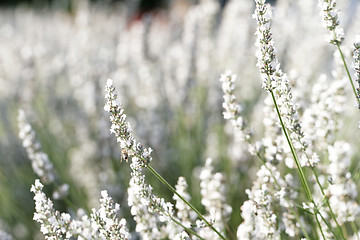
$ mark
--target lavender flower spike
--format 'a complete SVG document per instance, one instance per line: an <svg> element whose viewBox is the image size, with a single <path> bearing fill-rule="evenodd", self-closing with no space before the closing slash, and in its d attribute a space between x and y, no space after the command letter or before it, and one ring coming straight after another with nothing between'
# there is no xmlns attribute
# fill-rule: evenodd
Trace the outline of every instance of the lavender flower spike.
<svg viewBox="0 0 360 240"><path fill-rule="evenodd" d="M336 6L336 1L334 0L319 0L319 4L318 4L321 9L321 11L320 15L322 16L323 26L327 28L330 32L328 36L327 35L327 40L331 43L335 45L341 44L344 39L344 32L343 28L339 27L339 10L335 8Z"/></svg>
<svg viewBox="0 0 360 240"><path fill-rule="evenodd" d="M257 65L260 70L262 81L262 86L264 90L270 91L276 88L277 84L277 80L274 76L274 73L279 69L280 65L276 57L273 38L270 30L271 24L271 12L265 3L265 0L256 0L256 6L255 12L253 16L257 21L258 25L256 33L257 37L256 45L257 49L256 55L258 59Z"/></svg>
<svg viewBox="0 0 360 240"><path fill-rule="evenodd" d="M360 109L360 71L360 35L357 35L356 38L354 45L355 50L354 48L353 57L354 61L352 65L353 68L355 73L354 72L355 80L356 80L358 84L358 88L356 90L356 94L358 101L358 108Z"/></svg>
<svg viewBox="0 0 360 240"><path fill-rule="evenodd" d="M124 109L121 108L119 102L118 104L117 95L111 79L108 79L105 88L105 96L106 102L104 108L105 111L110 112L110 120L112 124L110 130L116 137L122 149L122 153L126 156L126 159L131 158L135 156L139 158L142 166L147 166L152 159L150 155L153 149L150 148L144 149L142 145L136 142L132 134L132 130L130 124L126 120L126 116L124 113Z"/></svg>

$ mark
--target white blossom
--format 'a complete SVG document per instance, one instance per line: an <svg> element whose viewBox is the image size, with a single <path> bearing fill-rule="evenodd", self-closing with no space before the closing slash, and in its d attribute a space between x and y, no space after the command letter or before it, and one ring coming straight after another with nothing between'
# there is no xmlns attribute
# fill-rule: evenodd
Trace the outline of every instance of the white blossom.
<svg viewBox="0 0 360 240"><path fill-rule="evenodd" d="M344 29L339 27L339 11L336 7L336 0L319 0L319 4L318 4L321 10L320 14L322 18L323 24L323 26L329 30L330 32L328 36L327 35L327 40L331 43L335 45L341 44L344 39Z"/></svg>
<svg viewBox="0 0 360 240"><path fill-rule="evenodd" d="M93 209L90 217L79 211L80 215L78 220L72 218L69 213L61 213L55 209L52 201L46 197L45 193L42 192L43 187L42 183L37 179L30 189L35 194L34 198L35 202L35 213L33 219L41 224L40 230L44 235L46 239L71 239L75 237L78 239L100 239L98 240L113 239L125 240L129 239L130 235L126 227L126 219L117 219L117 213L119 210L120 206L114 203L112 199L108 195L106 191L101 192L102 197L100 200L100 206L99 210Z"/></svg>
<svg viewBox="0 0 360 240"><path fill-rule="evenodd" d="M47 154L41 151L41 147L40 143L36 140L35 136L35 132L27 121L25 113L23 110L19 110L18 115L19 136L23 143L23 147L25 148L29 158L31 161L32 167L34 171L41 179L45 183L51 183L55 181L56 176L54 168L52 163L49 158Z"/></svg>

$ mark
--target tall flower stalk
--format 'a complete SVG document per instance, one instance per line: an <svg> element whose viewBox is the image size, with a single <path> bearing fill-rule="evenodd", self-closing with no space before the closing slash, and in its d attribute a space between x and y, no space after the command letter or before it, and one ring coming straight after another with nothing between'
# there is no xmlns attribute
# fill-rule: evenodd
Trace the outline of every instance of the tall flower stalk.
<svg viewBox="0 0 360 240"><path fill-rule="evenodd" d="M260 71L262 80L262 87L270 94L284 134L295 162L300 179L308 200L310 202L314 205L314 216L323 238L325 238L320 221L318 217L319 216L326 222L324 218L319 211L312 195L304 170L297 153L294 144L294 137L302 152L303 151L308 162L313 172L319 186L325 198L323 189L318 179L314 166L310 161L306 151L307 146L301 129L301 125L298 116L295 105L292 100L291 89L286 75L281 71L279 62L276 57L274 44L270 27L271 27L271 13L264 0L255 0L256 6L254 17L257 21L258 25L256 34L258 38L256 44L258 50L256 54L258 61L257 65ZM328 201L324 200L329 208L331 216L337 225L341 238L345 239L341 228L337 222L330 205ZM330 225L328 225L335 236L337 235ZM280 104L279 106L278 99L280 99Z"/></svg>
<svg viewBox="0 0 360 240"><path fill-rule="evenodd" d="M336 46L340 54L347 74L354 94L356 98L358 107L360 104L360 100L358 92L355 87L348 67L342 50L341 45L344 39L344 30L340 26L339 15L340 11L336 7L336 0L319 0L319 6L321 10L320 14L323 22L323 26L329 30L329 35L325 38L332 44Z"/></svg>
<svg viewBox="0 0 360 240"><path fill-rule="evenodd" d="M132 162L131 166L132 170L132 179L130 183L133 182L134 188L136 192L134 195L145 200L147 206L150 212L159 213L161 218L168 220L173 220L174 218L172 212L172 205L152 194L151 190L152 190L151 186L147 186L145 183L145 176L141 173L142 168L146 168L160 181L171 191L175 194L191 208L207 226L211 228L221 239L226 239L201 213L172 187L150 164L152 158L151 156L152 148L145 148L139 143L135 139L132 134L132 130L130 124L126 120L126 116L117 99L117 94L113 85L113 81L109 79L106 84L105 89L106 94L105 96L106 102L104 108L105 111L110 112L110 120L112 124L110 130L116 137L121 147L124 158L131 158ZM173 221L177 224L180 222Z"/></svg>
<svg viewBox="0 0 360 240"><path fill-rule="evenodd" d="M353 59L354 61L352 65L354 71L355 71L354 75L356 80L358 84L358 86L356 90L356 94L358 102L358 107L360 110L360 35L357 35L354 44Z"/></svg>

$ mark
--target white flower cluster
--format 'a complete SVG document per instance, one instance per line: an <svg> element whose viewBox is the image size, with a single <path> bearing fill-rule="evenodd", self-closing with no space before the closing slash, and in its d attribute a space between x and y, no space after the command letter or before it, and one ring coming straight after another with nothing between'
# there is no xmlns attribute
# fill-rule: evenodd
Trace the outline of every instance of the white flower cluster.
<svg viewBox="0 0 360 240"><path fill-rule="evenodd" d="M64 239L73 239L74 237L80 240L85 240L97 239L101 240L110 239L121 239L125 240L129 239L130 235L126 227L126 219L118 219L116 215L119 210L119 205L113 203L113 200L108 195L106 191L101 192L102 197L100 200L100 208L97 210L93 209L90 218L86 215L83 215L80 220L71 219L70 213L61 213L55 209L52 201L46 197L45 193L42 191L43 186L38 178L30 190L35 194L34 198L35 202L35 209L34 220L41 224L41 232L45 235L45 239L53 240Z"/></svg>
<svg viewBox="0 0 360 240"><path fill-rule="evenodd" d="M20 109L18 113L18 117L19 137L23 142L23 146L26 150L28 156L31 161L32 166L33 170L41 179L45 184L56 183L56 188L52 196L56 199L60 199L68 194L69 186L68 184L59 184L56 182L57 178L57 175L52 163L49 158L47 154L41 151L41 145L35 138L35 132L32 127L27 121L26 116L24 111Z"/></svg>
<svg viewBox="0 0 360 240"><path fill-rule="evenodd" d="M54 182L56 177L52 162L49 159L47 154L41 151L41 146L39 142L35 138L35 132L32 127L27 121L25 113L23 110L19 110L18 115L19 138L23 141L23 147L25 148L29 158L31 161L32 167L34 171L41 179L46 184Z"/></svg>
<svg viewBox="0 0 360 240"><path fill-rule="evenodd" d="M360 214L360 207L358 203L357 204L358 192L356 186L354 182L351 178L351 174L349 172L348 173L351 161L350 157L351 149L349 144L345 142L341 141L336 141L333 146L329 146L328 150L330 163L328 168L328 172L330 176L330 184L327 189L330 204L337 217L337 221L341 224L354 221L359 218Z"/></svg>
<svg viewBox="0 0 360 240"><path fill-rule="evenodd" d="M137 156L141 160L140 162L143 167L150 163L151 159L152 148L144 149L141 144L137 143L132 134L132 130L130 124L126 120L126 116L123 112L125 111L120 106L117 99L117 94L113 85L113 81L108 78L105 88L106 95L105 93L106 102L104 108L105 111L110 112L110 120L112 124L110 130L110 132L116 136L118 142L119 142L123 152L124 159L131 158Z"/></svg>
<svg viewBox="0 0 360 240"><path fill-rule="evenodd" d="M0 239L3 240L13 240L13 237L7 233L0 229Z"/></svg>
<svg viewBox="0 0 360 240"><path fill-rule="evenodd" d="M91 221L96 223L100 233L99 236L103 239L129 239L129 233L126 227L126 221L123 217L120 221L117 217L117 213L120 209L120 205L116 203L114 204L113 200L109 197L107 191L102 191L101 194L102 198L100 200L100 208L97 210L93 208L91 215Z"/></svg>
<svg viewBox="0 0 360 240"><path fill-rule="evenodd" d="M188 234L184 231L182 232L177 234L174 238L174 240L187 240L191 239Z"/></svg>
<svg viewBox="0 0 360 240"><path fill-rule="evenodd" d="M224 119L230 120L230 121L234 128L238 130L241 134L242 139L246 138L250 138L251 132L252 131L245 131L246 124L242 116L241 117L242 107L241 105L236 103L236 97L234 92L235 88L236 75L231 73L231 71L226 71L225 73L221 75L220 80L222 84L222 89L224 93L223 98L224 100L222 106L223 104L224 111L223 113Z"/></svg>
<svg viewBox="0 0 360 240"><path fill-rule="evenodd" d="M357 80L358 85L357 90L356 88L358 108L360 109L360 35L357 35L356 38L354 45L353 57L354 61L352 64L353 70L354 68L355 73L354 74L356 82Z"/></svg>
<svg viewBox="0 0 360 240"><path fill-rule="evenodd" d="M274 200L272 187L271 187L274 182L274 180L269 170L263 165L257 174L258 177L251 190L246 190L249 200L244 202L241 208L242 212L241 215L244 220L239 226L237 232L237 239L280 239L280 233L277 227L277 217L273 209Z"/></svg>
<svg viewBox="0 0 360 240"><path fill-rule="evenodd" d="M271 12L267 5L265 4L266 0L256 0L256 7L255 12L253 16L257 21L258 25L256 33L257 37L256 45L257 47L256 56L258 59L257 65L260 70L262 81L262 87L267 91L271 91L276 88L278 82L274 73L279 69L280 65L276 57L273 38L270 30L271 24Z"/></svg>
<svg viewBox="0 0 360 240"><path fill-rule="evenodd" d="M321 10L320 14L322 18L323 24L323 26L327 28L330 32L331 33L327 36L327 40L331 43L335 45L341 44L344 39L344 32L343 28L339 27L339 11L336 7L336 1L334 0L319 0L318 4Z"/></svg>
<svg viewBox="0 0 360 240"><path fill-rule="evenodd" d="M35 211L33 219L41 224L40 231L45 235L45 239L53 240L60 239L69 239L72 235L70 228L71 218L68 213L61 213L55 210L52 201L46 197L45 193L42 192L43 186L38 178L32 186L30 191L35 194L34 198L35 202Z"/></svg>
<svg viewBox="0 0 360 240"><path fill-rule="evenodd" d="M196 213L191 210L189 206L185 204L183 200L181 200L175 193L173 197L173 198L176 202L175 206L177 210L177 214L176 214L178 219L181 220L182 224L187 227L191 227L191 222L195 220L196 218ZM176 190L179 195L189 202L191 198L190 194L188 192L188 185L185 178L183 177L179 177L178 181L175 187Z"/></svg>
<svg viewBox="0 0 360 240"><path fill-rule="evenodd" d="M303 127L310 142L311 142L310 146L315 150L323 152L327 150L328 146L333 144L336 138L336 133L342 126L341 118L340 117L344 110L344 103L346 102L345 91L345 86L346 82L342 79L338 79L329 84L327 82L325 75L322 75L313 87L311 97L311 105L304 111L303 118Z"/></svg>
<svg viewBox="0 0 360 240"><path fill-rule="evenodd" d="M170 222L173 215L173 205L162 198L155 196L152 192L152 187L146 183L145 175L142 172L142 164L137 157L133 157L130 166L132 170L128 191L128 204L131 208L131 214L133 215L136 222L136 231L141 235L143 239L159 239L164 238L168 235L165 229L164 222Z"/></svg>
<svg viewBox="0 0 360 240"><path fill-rule="evenodd" d="M285 229L285 233L290 237L296 236L299 232L299 228L294 212L294 203L289 199L294 199L297 197L297 193L291 189L293 182L292 175L285 175L286 182L281 178L280 173L273 165L267 162L264 166L263 164L257 174L257 178L254 182L251 190L246 190L249 200L245 201L241 207L242 211L241 215L244 220L239 226L237 232L238 239L280 239L280 231ZM275 214L277 210L279 214Z"/></svg>
<svg viewBox="0 0 360 240"><path fill-rule="evenodd" d="M228 219L233 209L226 202L226 186L224 183L225 180L223 175L219 172L214 173L214 168L212 165L212 158L207 158L205 165L202 169L199 177L200 181L201 194L202 198L201 202L209 214L208 218L213 222L213 226L220 231L224 231L224 223L226 219ZM207 239L219 239L215 232L208 228L201 228L199 232L201 236Z"/></svg>
<svg viewBox="0 0 360 240"><path fill-rule="evenodd" d="M110 131L112 133L116 136L122 150L123 154L132 159L130 166L132 170L130 182L128 190L128 203L131 208L131 212L137 224L136 231L140 233L144 239L156 239L165 237L166 235L165 231L161 231L161 222L170 222L173 215L173 205L162 198L155 196L152 192L152 187L146 183L145 176L142 172L143 168L148 166L151 160L152 148L144 149L141 144L136 142L136 140L133 136L130 124L126 120L126 116L123 109L119 105L113 81L109 79L106 84L105 89L106 94L105 97L107 101L105 104L104 110L110 112L110 120L112 124Z"/></svg>
<svg viewBox="0 0 360 240"><path fill-rule="evenodd" d="M308 146L308 141L304 136L301 126L299 114L298 115L296 104L294 103L291 89L288 77L284 74L280 68L280 64L275 56L274 42L272 38L271 27L271 17L269 5L265 5L265 0L256 0L256 6L254 15L253 15L256 20L258 25L256 34L257 36L257 40L256 44L257 50L256 55L258 59L258 63L257 65L261 74L263 88L268 91L274 93L281 116L285 126L290 131L290 135L294 142L294 147L305 153ZM306 154L310 155L313 153L308 153Z"/></svg>

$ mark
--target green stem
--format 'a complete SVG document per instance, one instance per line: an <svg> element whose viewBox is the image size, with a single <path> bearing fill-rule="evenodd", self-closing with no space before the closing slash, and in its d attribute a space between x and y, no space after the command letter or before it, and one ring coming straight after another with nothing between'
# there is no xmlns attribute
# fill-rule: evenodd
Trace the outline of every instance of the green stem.
<svg viewBox="0 0 360 240"><path fill-rule="evenodd" d="M196 232L189 228L185 227L182 223L178 221L174 218L171 216L169 216L173 222L174 222L185 229L186 232L190 233L198 238L202 240L206 240L205 239L199 236Z"/></svg>
<svg viewBox="0 0 360 240"><path fill-rule="evenodd" d="M312 195L303 170L301 165L294 147L291 139L284 124L278 107L275 96L273 92L274 91L270 91L277 114L283 131L288 143L295 162L297 166L297 168L303 187L305 190L308 200L313 203L315 207L317 207ZM315 218L320 230L323 236L322 230L322 228L316 214L315 213Z"/></svg>
<svg viewBox="0 0 360 240"><path fill-rule="evenodd" d="M316 180L320 188L321 192L325 199L325 202L328 207L330 211L330 214L333 219L334 220L341 235L342 239L346 239L344 235L343 231L337 220L335 215L329 202L327 196L326 196L322 186L318 178L318 176L314 168L312 166L311 168L314 174Z"/></svg>
<svg viewBox="0 0 360 240"><path fill-rule="evenodd" d="M356 228L356 226L354 222L355 221L351 221L350 223L352 230L356 235L358 240L360 240L360 238L358 232Z"/></svg>
<svg viewBox="0 0 360 240"><path fill-rule="evenodd" d="M148 168L151 173L171 191L175 194L182 200L183 200L185 204L186 204L198 215L200 219L204 221L206 225L212 229L221 239L226 240L226 238L206 220L198 210L189 202L180 195L158 172L149 165L145 166Z"/></svg>
<svg viewBox="0 0 360 240"><path fill-rule="evenodd" d="M290 147L290 149L294 159L297 166L297 168L301 181L306 193L307 197L309 201L313 202L313 198L303 170L301 166L300 162L296 153L294 147L290 138L288 134L285 126L282 119L273 91L270 91L277 114L281 124L282 129L284 133L288 143Z"/></svg>
<svg viewBox="0 0 360 240"><path fill-rule="evenodd" d="M355 96L358 104L360 107L360 100L356 92L356 90L350 73L342 51L339 43L335 45L337 46L337 47L341 56L341 58L342 60L347 74Z"/></svg>
<svg viewBox="0 0 360 240"><path fill-rule="evenodd" d="M266 164L266 163L265 159L261 156L259 152L256 152L256 154L259 159L262 163L269 171L275 183L279 189L280 191L281 189L281 187L274 175L272 171ZM300 225L300 228L306 239L310 239L310 238L307 233L302 223L301 222L299 217L296 211L294 210L292 210L293 213L297 221ZM287 202L289 203L292 201L285 196L284 195L285 200L289 201ZM301 207L300 208L305 211L307 211L312 214L313 213ZM249 139L247 139L248 144L251 144ZM299 209L299 206L297 206L298 207ZM296 204L295 205L296 207Z"/></svg>
<svg viewBox="0 0 360 240"><path fill-rule="evenodd" d="M314 214L315 216L315 218L320 230L321 234L324 240L325 239L326 239L323 232L321 225L319 221L316 213Z"/></svg>

